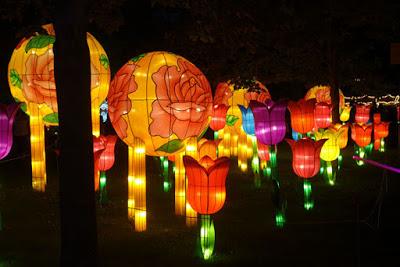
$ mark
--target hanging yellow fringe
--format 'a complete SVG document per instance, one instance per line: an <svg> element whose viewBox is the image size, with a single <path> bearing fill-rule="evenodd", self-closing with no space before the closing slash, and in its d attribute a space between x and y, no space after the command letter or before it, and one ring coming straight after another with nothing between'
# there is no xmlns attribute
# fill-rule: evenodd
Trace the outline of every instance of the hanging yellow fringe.
<svg viewBox="0 0 400 267"><path fill-rule="evenodd" d="M139 138L135 138L133 147L129 149L129 157L128 190L128 214L129 218L134 220L135 231L145 231L146 229L146 179L145 146L144 142Z"/></svg>
<svg viewBox="0 0 400 267"><path fill-rule="evenodd" d="M31 151L32 179L32 186L34 190L41 192L45 192L46 182L46 168L45 145L45 138L44 125L39 109L38 105L34 103L28 103L28 109L30 116L30 127L31 135L30 133Z"/></svg>
<svg viewBox="0 0 400 267"><path fill-rule="evenodd" d="M184 216L185 214L186 199L185 198L185 169L183 163L183 156L185 155L185 151L175 154L175 214L178 215Z"/></svg>

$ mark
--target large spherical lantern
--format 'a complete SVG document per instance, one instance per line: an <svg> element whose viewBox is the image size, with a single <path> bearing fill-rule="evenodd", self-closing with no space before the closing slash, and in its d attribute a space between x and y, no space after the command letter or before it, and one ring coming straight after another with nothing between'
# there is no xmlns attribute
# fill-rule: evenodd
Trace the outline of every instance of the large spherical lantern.
<svg viewBox="0 0 400 267"><path fill-rule="evenodd" d="M54 73L54 62L53 45L56 40L55 32L51 24L42 26L48 34L38 34L22 39L13 52L8 67L8 79L11 92L16 102L22 102L21 109L30 116L31 138L32 172L32 184L35 190L43 191L46 183L45 150L44 152L44 125L58 125L58 109ZM108 58L105 51L97 40L89 33L87 33L87 41L90 52L92 121L93 135L99 136L100 132L100 106L107 95L110 77L110 68ZM71 80L75 77L71 72Z"/></svg>
<svg viewBox="0 0 400 267"><path fill-rule="evenodd" d="M195 66L183 57L167 52L151 52L133 58L120 69L112 80L108 97L110 119L119 137L131 147L137 137L144 142L147 155L158 156L166 156L177 152L183 149L184 142L190 137L197 137L207 128L209 117L212 113L212 93L209 83L203 73Z"/></svg>
<svg viewBox="0 0 400 267"><path fill-rule="evenodd" d="M167 52L158 51L142 54L133 58L122 67L115 75L111 83L108 98L110 120L119 137L129 146L129 162L130 166L128 174L128 216L134 220L136 230L141 231L146 229L145 155L158 156L166 156L175 154L175 200L180 206L175 208L178 214L184 213L185 207L185 173L183 163L183 156L185 152L185 145L191 138L197 139L207 128L213 107L212 92L209 83L203 73L194 65L183 57Z"/></svg>

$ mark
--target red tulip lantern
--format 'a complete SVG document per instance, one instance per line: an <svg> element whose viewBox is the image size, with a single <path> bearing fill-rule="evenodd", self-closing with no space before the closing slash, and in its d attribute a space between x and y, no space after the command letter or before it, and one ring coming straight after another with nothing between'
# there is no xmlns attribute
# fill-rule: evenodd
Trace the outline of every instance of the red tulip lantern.
<svg viewBox="0 0 400 267"><path fill-rule="evenodd" d="M332 121L332 107L330 104L323 102L318 102L320 103L316 103L314 111L315 124L317 128L326 128L330 126Z"/></svg>
<svg viewBox="0 0 400 267"><path fill-rule="evenodd" d="M299 177L306 178L310 178L316 175L320 168L320 154L322 147L326 140L327 139L322 139L318 141L315 141L309 138L303 138L296 141L290 139L286 139L290 146L292 150L293 156L292 166L294 171Z"/></svg>
<svg viewBox="0 0 400 267"><path fill-rule="evenodd" d="M220 130L224 128L226 124L226 117L229 106L222 104L217 104L213 106L213 111L210 124L210 128L215 131L216 131Z"/></svg>
<svg viewBox="0 0 400 267"><path fill-rule="evenodd" d="M373 123L375 124L379 124L381 121L381 114L379 113L374 113L373 116Z"/></svg>
<svg viewBox="0 0 400 267"><path fill-rule="evenodd" d="M356 104L355 122L357 123L364 124L368 122L370 117L370 111L371 107L370 105L366 105L358 104L357 106Z"/></svg>
<svg viewBox="0 0 400 267"><path fill-rule="evenodd" d="M371 124L367 125L362 125L355 123L351 125L351 136L353 140L359 147L364 147L370 144L371 142L372 126Z"/></svg>
<svg viewBox="0 0 400 267"><path fill-rule="evenodd" d="M291 116L291 125L293 130L299 133L304 134L311 131L314 127L314 115L315 99L305 100L301 98L298 102L289 101L288 106Z"/></svg>
<svg viewBox="0 0 400 267"><path fill-rule="evenodd" d="M381 122L379 123L374 123L374 149L383 152L385 144L384 139L385 138L389 135L389 122Z"/></svg>

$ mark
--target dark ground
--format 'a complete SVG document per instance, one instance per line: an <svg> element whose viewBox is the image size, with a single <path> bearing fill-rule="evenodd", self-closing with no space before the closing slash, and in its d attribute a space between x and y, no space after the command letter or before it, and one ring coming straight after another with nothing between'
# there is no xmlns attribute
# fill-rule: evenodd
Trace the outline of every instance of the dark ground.
<svg viewBox="0 0 400 267"><path fill-rule="evenodd" d="M344 164L335 186L330 186L320 177L313 179L313 197L316 205L310 213L303 210L303 197L302 182L291 172L291 154L286 144L279 145L278 160L283 191L288 201L287 223L282 230L274 225L274 207L271 200L271 182L264 179L261 189L255 189L251 173L243 174L238 171L236 160L232 160L230 175L227 180L227 199L224 207L214 218L216 233L215 255L211 261L206 263L200 258L197 240L198 228L185 227L185 218L174 215L174 192L164 193L156 159L147 158L147 179L148 231L141 233L134 232L127 218L126 204L127 192L127 149L120 141L117 146L117 160L115 165L108 173L108 190L110 202L106 207L97 206L100 266L199 266L204 265L229 266L400 266L399 224L400 176L392 173L387 174L388 189L383 198L379 199L383 177L383 171L371 166L357 167L351 159L353 149L351 145L344 151ZM59 253L58 188L55 155L50 147L47 152L48 185L45 193L32 193L30 177L30 161L28 157L12 161L0 162L0 207L3 229L0 233L0 266L58 266ZM400 149L390 148L384 153L373 152L371 159L399 166ZM378 199L383 201L380 215L374 207ZM21 154L17 146L8 158ZM380 218L380 228L376 227Z"/></svg>

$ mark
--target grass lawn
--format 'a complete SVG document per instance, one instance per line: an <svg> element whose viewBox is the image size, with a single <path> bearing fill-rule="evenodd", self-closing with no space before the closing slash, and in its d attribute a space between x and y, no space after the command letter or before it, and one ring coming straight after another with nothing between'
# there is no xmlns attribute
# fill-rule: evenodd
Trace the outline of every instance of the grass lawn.
<svg viewBox="0 0 400 267"><path fill-rule="evenodd" d="M204 265L231 266L400 266L400 232L398 220L400 197L400 176L389 172L385 181L382 170L371 166L358 167L351 158L354 149L350 145L343 153L344 162L335 186L331 186L319 176L312 180L313 188L314 210L304 211L302 181L293 174L291 164L292 155L287 144L280 144L278 154L278 163L283 197L287 200L286 225L282 229L275 227L274 210L271 194L272 182L263 177L261 188L255 189L252 172L241 173L237 167L236 159L232 159L230 173L227 179L227 200L222 210L213 216L216 233L216 243L213 258L207 262L201 259L198 239L199 227L188 228L185 224L185 218L174 215L174 192L163 193L158 159L147 158L147 183L148 231L141 233L136 233L127 218L127 149L120 141L116 147L117 158L115 166L107 173L109 203L103 207L97 206L99 260L100 266L200 266ZM48 185L45 194L31 191L30 161L28 157L12 161L0 162L0 209L2 217L2 229L0 233L0 267L13 266L58 266L59 250L58 185L55 154L50 149L47 154ZM389 147L385 153L373 152L370 158L399 167L400 150ZM387 192L382 185L387 182ZM380 214L377 207L381 205Z"/></svg>

